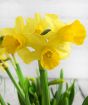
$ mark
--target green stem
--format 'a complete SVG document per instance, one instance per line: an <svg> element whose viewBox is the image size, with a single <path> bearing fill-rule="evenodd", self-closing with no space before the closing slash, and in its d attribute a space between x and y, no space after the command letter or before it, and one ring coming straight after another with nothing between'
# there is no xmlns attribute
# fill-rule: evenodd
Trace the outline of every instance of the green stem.
<svg viewBox="0 0 88 105"><path fill-rule="evenodd" d="M0 101L1 105L6 105L6 104L2 96L1 95L0 93Z"/></svg>
<svg viewBox="0 0 88 105"><path fill-rule="evenodd" d="M50 96L49 91L48 82L47 71L43 69L41 65L40 64L39 62L40 77L41 90L42 96L42 101L41 105L50 105Z"/></svg>
<svg viewBox="0 0 88 105"><path fill-rule="evenodd" d="M25 101L26 105L30 105L30 102L28 92L29 91L25 90L25 86L24 85L28 86L27 85L25 81L25 78L24 77L21 69L20 66L16 60L15 56L13 55L12 55L15 66L15 68L17 75L19 79L19 82L25 94Z"/></svg>
<svg viewBox="0 0 88 105"><path fill-rule="evenodd" d="M15 66L15 68L17 75L19 79L19 81L23 88L25 86L23 86L25 78L24 77L21 69L17 61L16 60L15 56L13 55L12 55Z"/></svg>
<svg viewBox="0 0 88 105"><path fill-rule="evenodd" d="M25 100L25 96L24 93L18 84L17 84L10 71L7 67L4 67L4 68L11 80L18 91L22 99Z"/></svg>

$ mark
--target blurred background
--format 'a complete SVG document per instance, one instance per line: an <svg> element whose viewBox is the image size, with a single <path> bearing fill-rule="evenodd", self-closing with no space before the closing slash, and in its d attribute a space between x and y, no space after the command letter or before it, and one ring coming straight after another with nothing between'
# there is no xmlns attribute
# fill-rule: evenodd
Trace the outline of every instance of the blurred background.
<svg viewBox="0 0 88 105"><path fill-rule="evenodd" d="M37 11L37 13L41 13L43 15L47 13L51 13L58 14L59 17L65 22L70 22L76 20L74 19L79 19L85 26L87 31L88 29L88 0L0 0L0 27L12 26L14 25L15 19L18 16L22 16L25 18L31 16L33 16ZM70 55L66 60L62 61L61 65L55 68L55 70L51 71L49 71L49 78L54 78L58 77L59 71L62 67L64 70L65 78L69 79L73 78L77 78L85 96L88 94L86 91L88 89L88 85L87 81L88 77L88 37L87 37L83 46L77 46L73 45L72 47L72 51ZM14 88L5 72L1 71L0 72L0 90L2 93L6 98L8 100L16 100L14 96L12 97L14 89ZM36 72L35 71L37 67L37 61L33 62L29 65L24 64L22 65L21 66L25 75L36 76ZM80 101L81 99L80 103L74 105L81 105L82 99L81 95L79 98ZM20 58L16 58L18 59L21 64L22 62ZM19 105L16 103L14 103L15 101L13 103L12 105ZM13 69L12 72L14 73ZM80 94L79 92L78 94ZM8 96L10 97L7 97Z"/></svg>

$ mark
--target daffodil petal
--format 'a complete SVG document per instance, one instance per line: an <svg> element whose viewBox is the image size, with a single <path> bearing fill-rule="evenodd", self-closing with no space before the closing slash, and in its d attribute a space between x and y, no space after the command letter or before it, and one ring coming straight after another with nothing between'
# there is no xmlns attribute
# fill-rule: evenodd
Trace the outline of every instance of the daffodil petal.
<svg viewBox="0 0 88 105"><path fill-rule="evenodd" d="M26 36L28 40L27 45L33 47L35 49L40 49L47 44L47 41L44 37L40 36L32 35L32 33L29 37L29 35Z"/></svg>
<svg viewBox="0 0 88 105"><path fill-rule="evenodd" d="M17 32L21 33L22 31L23 33L24 27L24 21L22 16L18 16L16 19L15 30L16 28Z"/></svg>
<svg viewBox="0 0 88 105"><path fill-rule="evenodd" d="M4 48L0 48L0 55L3 55L5 53L5 49Z"/></svg>
<svg viewBox="0 0 88 105"><path fill-rule="evenodd" d="M27 18L26 22L26 26L25 30L26 28L26 33L30 35L31 34L35 34L35 30L38 24L36 24L37 22L36 23L35 18L29 18L31 17Z"/></svg>
<svg viewBox="0 0 88 105"><path fill-rule="evenodd" d="M13 35L14 31L15 32L13 28L1 28L0 31L0 36Z"/></svg>
<svg viewBox="0 0 88 105"><path fill-rule="evenodd" d="M58 37L62 38L62 40L75 43L75 44L80 45L83 43L86 36L86 31L84 27L80 22L80 21L77 20L72 23L73 24L67 25L59 30L57 34L58 34Z"/></svg>
<svg viewBox="0 0 88 105"><path fill-rule="evenodd" d="M35 19L34 19L37 25L41 22L42 19L40 14L38 13L35 14Z"/></svg>
<svg viewBox="0 0 88 105"><path fill-rule="evenodd" d="M20 57L24 62L28 64L29 63L39 58L36 57L39 55L35 54L35 52L31 52L28 48L23 48L17 52Z"/></svg>
<svg viewBox="0 0 88 105"><path fill-rule="evenodd" d="M53 14L46 14L45 16L46 20L48 23L50 27L50 29L54 31L54 30L59 29L61 28L65 25L64 22L63 22L59 19L57 15Z"/></svg>
<svg viewBox="0 0 88 105"><path fill-rule="evenodd" d="M71 49L71 44L67 42L63 42L59 44L57 48L59 55L60 59L64 59L68 57L70 55Z"/></svg>

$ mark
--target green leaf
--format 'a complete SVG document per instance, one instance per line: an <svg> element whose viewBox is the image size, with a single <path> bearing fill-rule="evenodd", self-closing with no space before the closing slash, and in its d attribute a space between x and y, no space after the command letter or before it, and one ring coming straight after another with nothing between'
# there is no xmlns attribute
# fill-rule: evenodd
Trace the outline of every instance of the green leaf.
<svg viewBox="0 0 88 105"><path fill-rule="evenodd" d="M20 85L24 92L24 85L25 79L23 75L22 71L19 64L16 62L15 61L16 70L15 68L16 72L17 76L18 76L19 82ZM14 57L14 59L15 59L15 58Z"/></svg>
<svg viewBox="0 0 88 105"><path fill-rule="evenodd" d="M42 98L41 95L42 97L41 89L42 91L40 81L40 77L37 77L36 80L36 91L40 105L41 105L42 99Z"/></svg>
<svg viewBox="0 0 88 105"><path fill-rule="evenodd" d="M62 94L58 104L54 104L57 105L69 105L69 103L68 92L66 90L65 93Z"/></svg>
<svg viewBox="0 0 88 105"><path fill-rule="evenodd" d="M69 101L69 105L72 105L75 95L75 80L70 88Z"/></svg>
<svg viewBox="0 0 88 105"><path fill-rule="evenodd" d="M19 94L18 94L18 98L21 105L31 105L31 103L30 103L30 99L29 99L29 87L30 87L30 83L29 83L29 80L27 78L25 78L25 81L23 82L23 86L20 84L20 81L19 81L19 84L21 87L23 89L25 96L25 101L23 102L22 98L19 96ZM23 86L24 86L24 87Z"/></svg>
<svg viewBox="0 0 88 105"><path fill-rule="evenodd" d="M56 105L56 99L54 97L51 101L51 105Z"/></svg>
<svg viewBox="0 0 88 105"><path fill-rule="evenodd" d="M54 105L58 105L58 104L60 100L61 95L63 90L63 83L60 83L58 89L56 93L56 104ZM62 79L63 81L64 77L63 74L63 70L61 68L60 75L60 79Z"/></svg>
<svg viewBox="0 0 88 105"><path fill-rule="evenodd" d="M0 101L1 105L6 105L6 104L2 96L0 94Z"/></svg>
<svg viewBox="0 0 88 105"><path fill-rule="evenodd" d="M65 80L63 79L54 79L56 80L49 81L48 85L50 86L51 85L55 85L63 83Z"/></svg>
<svg viewBox="0 0 88 105"><path fill-rule="evenodd" d="M87 96L84 101L82 105L88 105L88 96Z"/></svg>
<svg viewBox="0 0 88 105"><path fill-rule="evenodd" d="M32 103L32 105L35 105L35 103Z"/></svg>
<svg viewBox="0 0 88 105"><path fill-rule="evenodd" d="M54 97L54 93L52 88L51 87L51 92L53 97Z"/></svg>
<svg viewBox="0 0 88 105"><path fill-rule="evenodd" d="M10 103L7 103L7 105L10 105Z"/></svg>
<svg viewBox="0 0 88 105"><path fill-rule="evenodd" d="M25 97L25 101L26 105L31 105L29 97L29 88L30 86L29 81L26 77L24 84Z"/></svg>
<svg viewBox="0 0 88 105"><path fill-rule="evenodd" d="M24 83L25 79L23 73L22 74L22 70L14 55L12 54L13 61L11 58L11 61L14 66L14 68L16 72L18 79L19 79L19 83L24 92Z"/></svg>
<svg viewBox="0 0 88 105"><path fill-rule="evenodd" d="M65 99L65 104L62 105L69 105L69 100L67 96Z"/></svg>
<svg viewBox="0 0 88 105"><path fill-rule="evenodd" d="M19 94L24 101L25 101L25 95L21 87L20 86L15 80L12 74L9 69L10 68L4 67L5 70L12 82L16 88L19 93Z"/></svg>
<svg viewBox="0 0 88 105"><path fill-rule="evenodd" d="M74 97L75 91L75 85L74 87L75 82L73 82L69 88L68 83L66 83L66 88L65 92L61 94L61 96L59 100L59 103L54 105L72 105Z"/></svg>
<svg viewBox="0 0 88 105"><path fill-rule="evenodd" d="M20 96L18 92L17 91L18 98L20 105L25 105L24 101L23 100Z"/></svg>

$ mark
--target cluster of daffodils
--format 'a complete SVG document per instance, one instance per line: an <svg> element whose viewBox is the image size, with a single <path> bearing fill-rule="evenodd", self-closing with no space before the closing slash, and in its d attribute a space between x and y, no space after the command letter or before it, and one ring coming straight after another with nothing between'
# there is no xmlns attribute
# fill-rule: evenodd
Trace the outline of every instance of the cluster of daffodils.
<svg viewBox="0 0 88 105"><path fill-rule="evenodd" d="M3 60L2 58L11 54L17 53L22 59L25 63L29 63L35 60L37 60L41 63L42 67L43 67L49 70L50 69L52 69L61 63L59 62L64 59L69 55L70 51L71 44L73 43L77 45L81 45L83 43L86 36L86 32L84 27L82 23L78 20L76 20L73 22L69 24L67 24L63 22L59 19L57 15L53 14L47 14L43 17L39 16L41 15L36 13L34 18L30 18L30 17L26 19L26 23L24 20L21 16L17 17L15 22L15 26L13 27L4 28L0 29L0 59Z"/></svg>
<svg viewBox="0 0 88 105"><path fill-rule="evenodd" d="M16 18L15 26L14 27L4 28L0 28L0 63L1 67L3 67L10 79L15 87L16 88L19 102L20 105L72 105L74 99L75 93L75 81L70 85L68 85L67 81L64 80L63 71L64 70L61 70L60 75L60 77L54 80L50 81L48 81L47 69L48 70L50 70L54 68L58 65L59 65L61 60L67 58L70 53L71 49L71 44L82 45L86 36L86 32L85 28L82 23L78 20L75 20L74 22L67 24L63 22L59 19L57 15L53 14L47 14L43 17L39 16L41 15L36 13L34 18L32 18L28 17L26 21L20 16ZM37 59L39 66L38 70L39 70L37 77L32 79L33 78L28 78L23 75L20 65L16 59L15 56L16 52L20 58L24 61L24 63L28 64L33 61ZM9 62L8 61L11 63L16 73L16 74L18 81L16 80L11 72L9 67L5 64ZM0 105L7 105L7 104L4 100L0 94ZM50 87L53 85L57 85L58 87L56 91L54 93L52 89L50 91ZM88 105L88 96L84 101L83 105ZM66 87L63 92L63 87L65 87L66 86ZM65 86L63 86L65 82ZM52 93L52 95L49 94ZM9 105L11 105L12 104L8 104Z"/></svg>

